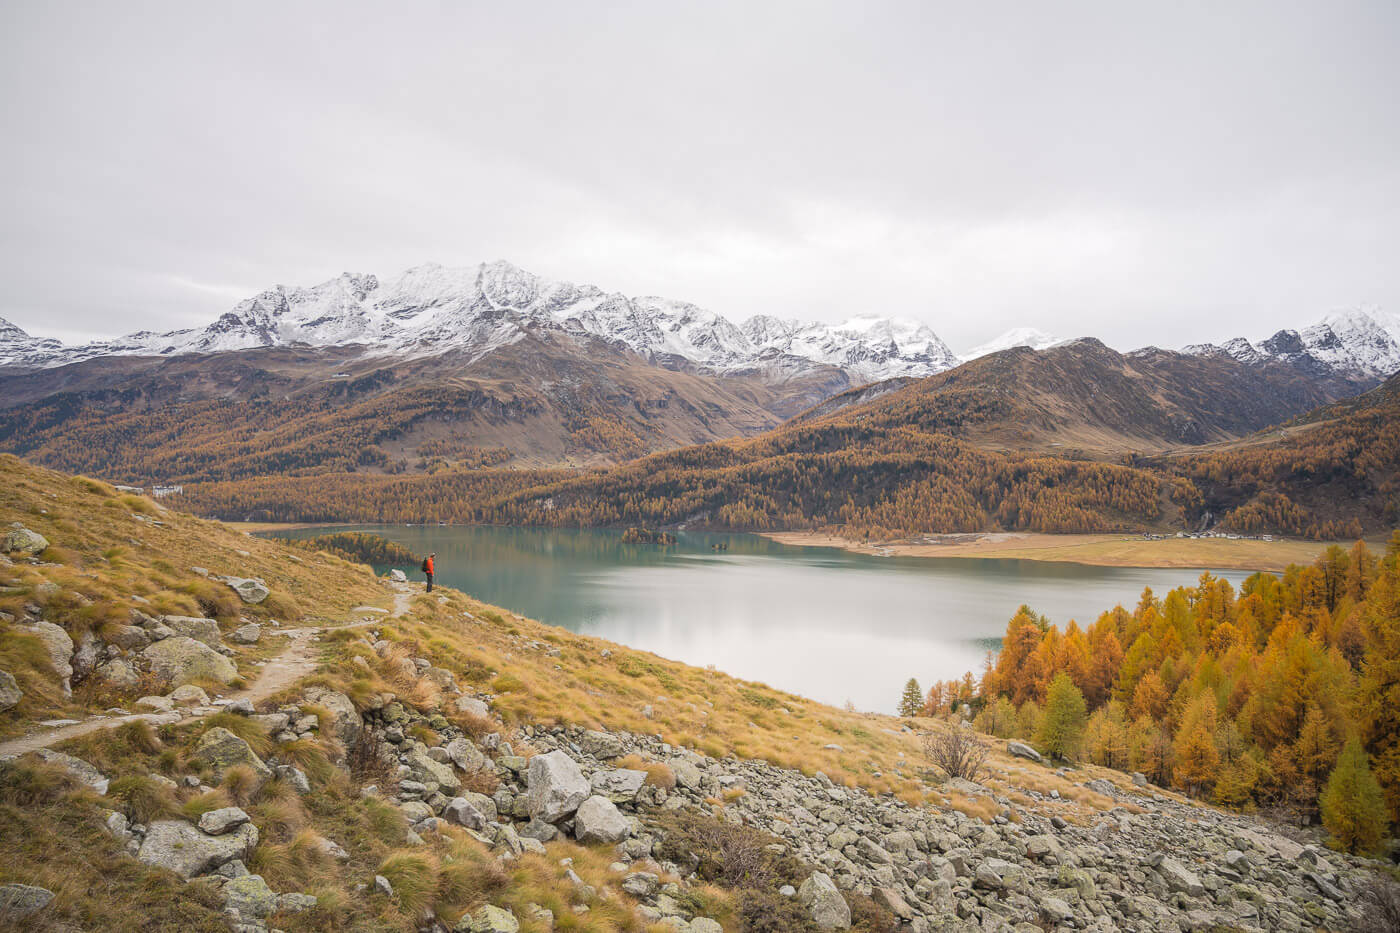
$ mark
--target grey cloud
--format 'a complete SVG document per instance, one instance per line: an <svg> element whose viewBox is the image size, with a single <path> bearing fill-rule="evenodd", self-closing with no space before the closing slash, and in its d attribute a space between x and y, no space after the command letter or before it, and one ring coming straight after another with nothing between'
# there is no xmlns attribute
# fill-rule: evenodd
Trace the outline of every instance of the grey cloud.
<svg viewBox="0 0 1400 933"><path fill-rule="evenodd" d="M426 260L462 264L500 257L550 276L691 300L738 319L761 312L829 320L869 312L919 317L960 348L1021 324L1060 334L1095 333L1124 348L1259 334L1358 304L1400 308L1393 246L1400 209L1400 124L1395 120L1400 9L1392 3L1066 4L474 4L242 3L235 5L17 2L0 9L0 116L9 142L0 155L7 183L0 227L0 265L8 285L0 314L39 334L101 334L199 324L273 282L312 284L347 269L385 274Z"/></svg>

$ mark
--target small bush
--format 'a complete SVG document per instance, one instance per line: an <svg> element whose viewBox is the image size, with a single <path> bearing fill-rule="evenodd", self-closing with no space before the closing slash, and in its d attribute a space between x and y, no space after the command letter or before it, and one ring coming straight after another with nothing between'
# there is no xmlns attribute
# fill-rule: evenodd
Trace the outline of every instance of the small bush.
<svg viewBox="0 0 1400 933"><path fill-rule="evenodd" d="M989 754L989 747L979 739L973 729L957 725L926 734L922 740L924 753L932 763L943 770L951 778L960 778L975 782Z"/></svg>

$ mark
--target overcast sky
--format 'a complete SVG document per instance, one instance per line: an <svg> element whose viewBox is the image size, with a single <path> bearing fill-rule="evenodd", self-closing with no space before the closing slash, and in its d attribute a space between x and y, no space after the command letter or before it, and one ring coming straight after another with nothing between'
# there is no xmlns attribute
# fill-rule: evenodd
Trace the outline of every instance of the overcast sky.
<svg viewBox="0 0 1400 933"><path fill-rule="evenodd" d="M738 321L757 312L824 320L869 313L921 318L958 351L1016 325L1100 337L1121 348L1261 335L1358 305L1400 311L1400 3L1382 2L1026 3L392 3L84 3L8 0L0 7L1 145L0 315L39 335L75 339L204 324L242 299L276 283L311 285L347 270L388 275L427 260L460 266L503 257L544 276L693 301Z"/></svg>

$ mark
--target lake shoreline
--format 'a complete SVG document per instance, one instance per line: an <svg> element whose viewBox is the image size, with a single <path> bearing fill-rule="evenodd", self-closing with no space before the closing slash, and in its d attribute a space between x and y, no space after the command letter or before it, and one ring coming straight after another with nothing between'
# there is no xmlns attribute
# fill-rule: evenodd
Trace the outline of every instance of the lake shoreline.
<svg viewBox="0 0 1400 933"><path fill-rule="evenodd" d="M761 535L783 545L834 548L873 556L981 559L1009 559L1082 564L1090 566L1159 569L1204 568L1280 572L1293 563L1311 563L1331 542L1239 540L1216 538L1179 538L1147 539L1139 535L1117 534L1079 534L1063 535L1019 532L930 535L890 542L864 542L835 535L811 532L766 532Z"/></svg>

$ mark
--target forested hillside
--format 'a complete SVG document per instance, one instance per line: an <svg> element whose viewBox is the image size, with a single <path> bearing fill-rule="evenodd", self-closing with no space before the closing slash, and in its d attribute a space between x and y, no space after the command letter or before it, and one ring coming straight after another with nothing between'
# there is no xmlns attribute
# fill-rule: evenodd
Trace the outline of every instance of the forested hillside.
<svg viewBox="0 0 1400 933"><path fill-rule="evenodd" d="M449 471L430 478L335 474L309 478L202 484L186 492L187 507L222 517L295 521L374 520L477 522L563 526L680 524L733 530L828 529L853 537L879 538L911 533L1004 530L1067 532L1195 528L1214 523L1244 533L1272 532L1326 539L1380 531L1396 520L1400 473L1400 381L1395 378L1366 395L1208 453L1147 457L1124 453L1121 463L1060 454L997 450L962 437L971 422L983 424L1004 400L975 391L931 392L935 378L816 418L801 418L755 439L711 443L658 454L605 470L570 473L559 471Z"/></svg>
<svg viewBox="0 0 1400 933"><path fill-rule="evenodd" d="M1376 556L1360 541L1349 551L1333 546L1311 566L1291 566L1281 577L1257 573L1236 590L1226 581L1204 574L1196 586L1176 588L1162 597L1146 590L1136 608L1108 610L1085 629L1072 621L1062 629L1025 607L1009 622L1000 652L980 678L936 684L928 691L927 713L970 702L983 732L1035 742L1045 752L1145 774L1150 779L1232 807L1271 806L1322 817L1336 835L1349 825L1357 835L1341 840L1355 850L1373 850L1384 836L1384 823L1400 824L1400 532L1395 532L1385 553ZM1362 769L1375 777L1380 792L1345 803L1328 797L1332 782L1356 779Z"/></svg>

